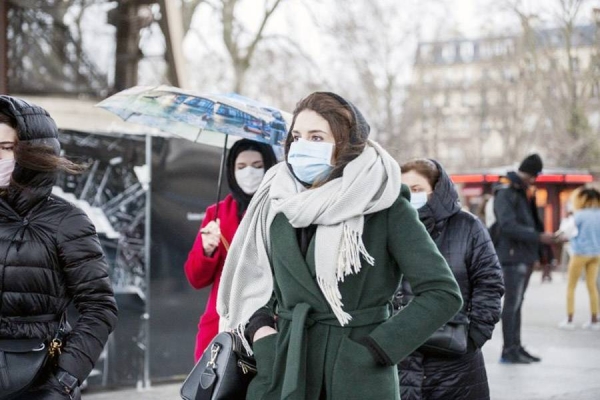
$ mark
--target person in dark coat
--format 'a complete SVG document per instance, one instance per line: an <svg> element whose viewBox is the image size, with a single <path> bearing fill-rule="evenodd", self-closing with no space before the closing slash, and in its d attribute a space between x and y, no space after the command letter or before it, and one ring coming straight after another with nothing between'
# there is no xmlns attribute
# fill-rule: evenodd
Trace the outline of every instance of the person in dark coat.
<svg viewBox="0 0 600 400"><path fill-rule="evenodd" d="M60 148L57 126L45 110L17 98L2 95L0 99L0 158L0 255L0 339L23 339L27 338L52 339L59 327L61 317L71 302L81 315L65 336L60 354L49 363L41 376L19 399L39 400L80 399L79 386L90 373L117 321L117 309L108 273L108 267L94 227L84 212L66 201L50 194L58 171L81 172L81 167L59 156Z"/></svg>
<svg viewBox="0 0 600 400"><path fill-rule="evenodd" d="M286 160L269 170L254 197L232 243L222 274L217 304L222 330L234 329L256 360L257 374L250 383L246 399L276 400L333 399L400 399L396 364L415 349L462 307L462 300L456 280L408 201L408 187L401 185L400 166L380 145L368 139L369 125L356 107L335 93L315 92L297 103L286 145ZM390 302L403 275L410 277L416 297L400 314L392 315Z"/></svg>
<svg viewBox="0 0 600 400"><path fill-rule="evenodd" d="M207 209L197 237L185 263L184 270L189 283L197 290L212 285L210 295L207 302L205 310L199 321L194 358L197 363L205 349L218 332L219 318L216 309L216 302L221 274L229 246L244 214L266 171L278 162L271 146L246 139L242 139L236 142L229 151L226 162L226 171L228 183L231 193L219 202L218 213L216 204L211 205Z"/></svg>
<svg viewBox="0 0 600 400"><path fill-rule="evenodd" d="M500 362L508 364L528 364L532 362L540 362L540 358L529 353L521 343L521 310L525 294L533 268L534 264L539 262L542 251L542 245L552 245L559 241L551 233L544 233L544 228L537 212L535 193L532 188L537 176L541 173L543 166L541 158L538 154L532 154L524 159L516 172L512 171L507 174L508 184L496 188L494 195L494 212L498 229L496 244L496 249L502 268L506 292L502 312L503 347Z"/></svg>
<svg viewBox="0 0 600 400"><path fill-rule="evenodd" d="M400 363L399 369L401 400L482 400L490 398L485 366L481 347L491 338L494 327L500 318L501 300L504 290L500 265L486 228L476 216L461 210L458 194L450 178L438 162L426 159L415 159L402 165L402 181L411 189L411 202L418 211L419 217L449 265L459 285L463 299L463 308L458 312L469 319L467 350L464 355L450 356L435 354L422 350L417 350ZM411 295L409 282L404 281L402 290L403 300L407 303Z"/></svg>

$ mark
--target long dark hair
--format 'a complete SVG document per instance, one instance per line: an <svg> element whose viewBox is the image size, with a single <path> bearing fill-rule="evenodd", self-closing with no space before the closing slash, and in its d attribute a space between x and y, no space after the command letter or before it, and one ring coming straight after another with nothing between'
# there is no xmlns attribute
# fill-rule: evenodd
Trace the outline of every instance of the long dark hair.
<svg viewBox="0 0 600 400"><path fill-rule="evenodd" d="M72 174L79 174L83 172L87 169L87 165L73 162L62 156L56 155L54 147L47 145L17 140L14 151L16 163L24 168L39 172L66 172Z"/></svg>
<svg viewBox="0 0 600 400"><path fill-rule="evenodd" d="M18 136L15 141L14 156L16 164L26 170L36 172L49 173L62 171L72 174L78 174L86 171L87 165L75 163L61 156L57 155L54 147L45 144L28 141L19 141ZM0 123L4 123L12 128L16 131L18 127L16 120L10 115L0 112ZM27 181L11 178L11 186L16 186L18 187L27 186Z"/></svg>
<svg viewBox="0 0 600 400"><path fill-rule="evenodd" d="M361 154L365 146L366 141L354 140L350 137L356 122L352 113L350 106L342 104L338 99L326 93L320 92L316 92L301 100L297 104L293 114L293 120L286 139L285 146L285 152L286 160L294 137L291 133L294 127L296 119L299 113L305 110L310 110L314 111L324 118L329 124L335 140L334 155L336 162L333 169L326 179L316 182L311 187L317 187L322 185L329 181L342 176L345 166Z"/></svg>

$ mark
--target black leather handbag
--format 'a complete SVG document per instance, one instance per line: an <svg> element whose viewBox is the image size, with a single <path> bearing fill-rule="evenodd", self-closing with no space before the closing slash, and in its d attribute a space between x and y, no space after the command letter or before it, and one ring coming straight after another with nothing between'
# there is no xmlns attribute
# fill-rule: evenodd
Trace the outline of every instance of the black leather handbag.
<svg viewBox="0 0 600 400"><path fill-rule="evenodd" d="M445 357L457 357L466 354L468 345L469 319L467 315L460 311L449 321L433 333L427 341L417 349L422 353L430 356ZM400 312L410 301L411 297L403 295L405 290L401 282L400 289L396 293L392 302L395 312Z"/></svg>
<svg viewBox="0 0 600 400"><path fill-rule="evenodd" d="M65 331L65 326L66 320L63 316L58 330L54 337L50 343L41 339L0 339L0 399L5 400L20 398L23 393L27 391L36 380L42 373L45 367L52 357L59 353L62 346L62 342ZM52 316L47 320L53 320L56 318ZM44 320L39 318L35 320Z"/></svg>
<svg viewBox="0 0 600 400"><path fill-rule="evenodd" d="M183 400L211 400L244 399L250 382L256 374L255 360L247 354L238 337L230 332L221 332L211 342L182 385L180 393Z"/></svg>
<svg viewBox="0 0 600 400"><path fill-rule="evenodd" d="M456 357L465 354L467 351L468 342L469 320L467 316L459 312L454 318L445 324L434 333L418 350L427 355L449 357Z"/></svg>

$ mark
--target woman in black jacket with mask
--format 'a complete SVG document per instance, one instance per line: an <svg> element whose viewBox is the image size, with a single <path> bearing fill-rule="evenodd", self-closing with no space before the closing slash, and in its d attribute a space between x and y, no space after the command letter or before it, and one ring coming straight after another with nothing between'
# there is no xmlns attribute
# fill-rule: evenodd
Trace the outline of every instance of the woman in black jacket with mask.
<svg viewBox="0 0 600 400"><path fill-rule="evenodd" d="M84 212L67 202L50 194L58 172L81 172L81 167L59 156L60 146L56 125L45 110L13 97L0 95L0 339L52 339L60 324L60 320L69 303L73 303L80 315L71 330L68 326L60 354L51 360L38 378L18 399L36 400L80 399L79 385L90 373L117 321L117 309L107 270L107 264L93 225Z"/></svg>
<svg viewBox="0 0 600 400"><path fill-rule="evenodd" d="M469 321L466 353L461 355L449 356L421 348L413 353L400 363L399 368L401 395L402 400L448 400L480 400L489 399L489 390L483 357L480 349L487 340L491 338L494 327L500 318L501 300L504 290L500 265L486 229L476 216L461 210L457 192L452 182L440 164L433 160L415 159L401 166L402 180L411 189L411 203L418 211L419 217L449 265L460 287L464 306L454 319ZM409 282L405 282L401 291L404 301L411 299Z"/></svg>

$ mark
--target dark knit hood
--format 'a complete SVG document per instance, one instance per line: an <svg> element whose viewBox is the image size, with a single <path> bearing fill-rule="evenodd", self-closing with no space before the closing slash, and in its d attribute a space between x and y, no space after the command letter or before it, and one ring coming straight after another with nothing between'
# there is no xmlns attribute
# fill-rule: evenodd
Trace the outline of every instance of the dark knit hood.
<svg viewBox="0 0 600 400"><path fill-rule="evenodd" d="M237 183L235 176L235 162L238 156L241 152L250 150L259 152L262 156L264 165L265 172L277 163L276 157L273 150L270 145L246 139L239 140L231 147L227 156L226 165L226 172L228 184L232 195L238 204L238 212L240 219L246 210L253 195L249 195L244 192Z"/></svg>
<svg viewBox="0 0 600 400"><path fill-rule="evenodd" d="M453 182L440 163L435 160L429 159L435 164L439 171L440 175L438 180L434 187L431 195L425 206L418 210L419 218L426 227L431 236L436 230L440 231L448 219L460 211L461 207L458 193Z"/></svg>
<svg viewBox="0 0 600 400"><path fill-rule="evenodd" d="M40 107L29 103L21 99L0 94L0 112L12 117L16 123L16 127L19 145L26 143L43 146L49 146L53 148L56 155L60 155L60 145L57 126L46 110ZM16 163L12 178L15 184L12 184L6 197L6 201L18 214L23 215L31 208L49 195L56 180L56 172L38 172L20 165L18 157L15 158Z"/></svg>
<svg viewBox="0 0 600 400"><path fill-rule="evenodd" d="M353 118L355 123L352 127L350 133L350 142L353 144L358 144L365 143L369 137L370 131L370 126L367 122L363 115L358 108L354 106L351 102L336 94L332 92L321 92L334 98L344 105L347 106L352 113L354 118Z"/></svg>

